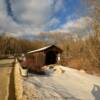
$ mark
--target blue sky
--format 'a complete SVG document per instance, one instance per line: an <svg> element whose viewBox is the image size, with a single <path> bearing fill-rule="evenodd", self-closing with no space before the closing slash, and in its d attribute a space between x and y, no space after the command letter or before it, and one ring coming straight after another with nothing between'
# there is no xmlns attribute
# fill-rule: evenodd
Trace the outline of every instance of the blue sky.
<svg viewBox="0 0 100 100"><path fill-rule="evenodd" d="M91 18L88 15L88 9L89 9L82 1L84 0L0 0L0 33L5 32L7 32L15 36L32 35L38 34L41 32L59 32L57 31L72 33L80 32L83 30L87 29L87 28L91 22Z"/></svg>
<svg viewBox="0 0 100 100"><path fill-rule="evenodd" d="M62 6L64 6L60 9L59 10L59 11L55 13L54 12L54 17L56 17L60 22L59 23L55 25L56 24L52 25L50 25L52 26L48 28L52 29L50 30L61 27L63 24L73 20L75 20L81 17L86 16L87 16L87 9L84 4L83 5L81 1L83 0L64 0L64 2Z"/></svg>

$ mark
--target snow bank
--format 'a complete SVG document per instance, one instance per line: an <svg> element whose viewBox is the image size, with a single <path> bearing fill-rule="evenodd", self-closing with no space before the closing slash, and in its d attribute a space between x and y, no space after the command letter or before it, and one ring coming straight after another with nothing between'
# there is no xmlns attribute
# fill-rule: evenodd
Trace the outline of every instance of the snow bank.
<svg viewBox="0 0 100 100"><path fill-rule="evenodd" d="M56 65L58 66L54 66L56 67L49 69L51 68L46 69L49 73L49 75L43 75L29 74L29 77L23 79L24 92L25 100L100 100L98 99L100 96L100 77L90 75L79 71L74 69L61 66Z"/></svg>

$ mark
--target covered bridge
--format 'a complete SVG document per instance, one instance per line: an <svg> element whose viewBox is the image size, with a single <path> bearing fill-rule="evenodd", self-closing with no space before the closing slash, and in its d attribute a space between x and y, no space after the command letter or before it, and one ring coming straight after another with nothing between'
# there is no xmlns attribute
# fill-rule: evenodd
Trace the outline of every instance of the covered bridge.
<svg viewBox="0 0 100 100"><path fill-rule="evenodd" d="M57 64L59 62L60 64L60 56L62 52L62 50L58 47L54 45L49 45L51 46L47 46L36 50L31 51L26 54L26 58L28 70L29 69L33 71L40 71L41 70L43 66L53 64Z"/></svg>

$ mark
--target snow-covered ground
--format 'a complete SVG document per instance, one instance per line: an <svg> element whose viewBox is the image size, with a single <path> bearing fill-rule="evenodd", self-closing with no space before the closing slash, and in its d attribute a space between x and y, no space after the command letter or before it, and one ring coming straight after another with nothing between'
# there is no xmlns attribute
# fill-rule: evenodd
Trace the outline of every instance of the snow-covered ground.
<svg viewBox="0 0 100 100"><path fill-rule="evenodd" d="M95 76L84 73L86 72L81 71L81 72L77 70L66 67L60 66L56 66L56 67L52 69L52 68L46 70L47 74L48 75L43 75L29 74L28 78L23 78L24 82L23 80L24 91L24 95L26 99L27 100L100 100L100 77ZM57 71L52 71L55 70Z"/></svg>

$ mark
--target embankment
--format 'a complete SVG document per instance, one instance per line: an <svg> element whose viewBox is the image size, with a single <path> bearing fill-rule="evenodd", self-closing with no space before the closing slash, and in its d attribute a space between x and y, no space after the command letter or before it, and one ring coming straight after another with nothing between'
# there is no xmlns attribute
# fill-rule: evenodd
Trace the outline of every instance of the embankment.
<svg viewBox="0 0 100 100"><path fill-rule="evenodd" d="M14 72L14 76L15 90L16 100L24 100L23 95L23 88L22 81L22 77L20 73L20 67L21 67L19 62L17 61L16 60Z"/></svg>

